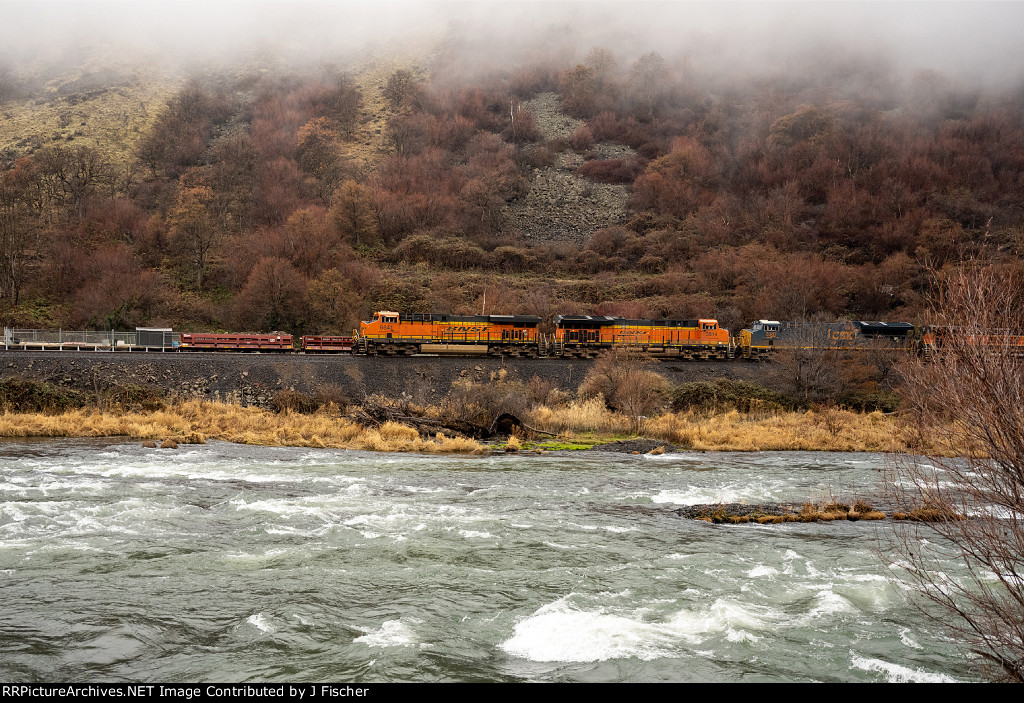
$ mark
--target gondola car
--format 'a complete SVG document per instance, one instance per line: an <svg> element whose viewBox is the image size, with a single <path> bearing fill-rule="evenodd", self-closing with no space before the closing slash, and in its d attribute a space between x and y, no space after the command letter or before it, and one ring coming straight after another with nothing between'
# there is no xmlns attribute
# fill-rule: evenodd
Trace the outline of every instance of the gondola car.
<svg viewBox="0 0 1024 703"><path fill-rule="evenodd" d="M326 335L306 335L301 338L301 348L306 354L323 353L339 353L352 352L355 344L354 337L350 336Z"/></svg>
<svg viewBox="0 0 1024 703"><path fill-rule="evenodd" d="M727 359L732 357L732 346L728 330L722 329L714 319L679 320L661 319L630 319L602 316L559 315L554 318L555 332L549 356L573 356L588 358L605 349L620 347L634 348L655 356L665 356L689 359Z"/></svg>
<svg viewBox="0 0 1024 703"><path fill-rule="evenodd" d="M785 349L888 349L911 350L914 344L914 325L903 322L854 321L826 323L759 320L739 333L736 343L738 357L754 360L768 358L772 353Z"/></svg>
<svg viewBox="0 0 1024 703"><path fill-rule="evenodd" d="M354 351L361 354L408 355L419 353L454 354L479 354L536 357L541 354L541 337L538 332L540 317L520 315L495 315L461 316L446 314L410 314L382 311L374 314L371 320L362 322L355 343Z"/></svg>
<svg viewBox="0 0 1024 703"><path fill-rule="evenodd" d="M289 352L293 351L293 335L218 334L210 333L181 333L180 349L185 351L192 350L251 351L266 351Z"/></svg>

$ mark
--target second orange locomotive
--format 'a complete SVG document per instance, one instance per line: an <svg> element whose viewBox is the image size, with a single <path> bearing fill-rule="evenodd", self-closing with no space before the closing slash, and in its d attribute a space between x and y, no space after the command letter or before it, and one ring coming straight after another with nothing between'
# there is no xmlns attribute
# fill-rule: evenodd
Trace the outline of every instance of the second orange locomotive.
<svg viewBox="0 0 1024 703"><path fill-rule="evenodd" d="M729 359L733 354L728 330L720 328L716 319L679 320L663 319L627 319L615 317L571 315L559 315L554 318L555 332L550 352L551 356L575 356L588 357L603 349L618 347L635 348L656 356L674 356L689 359Z"/></svg>

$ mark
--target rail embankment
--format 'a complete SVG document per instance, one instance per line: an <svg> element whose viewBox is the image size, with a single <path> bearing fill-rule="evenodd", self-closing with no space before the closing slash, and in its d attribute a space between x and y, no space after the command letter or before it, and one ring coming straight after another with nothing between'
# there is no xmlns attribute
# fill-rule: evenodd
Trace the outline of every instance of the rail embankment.
<svg viewBox="0 0 1024 703"><path fill-rule="evenodd" d="M427 357L387 358L344 355L298 355L197 353L26 352L0 351L0 378L18 377L87 393L101 393L106 389L128 386L157 389L170 396L185 399L200 399L270 407L276 394L284 389L312 395L327 387L357 403L371 394L397 398L407 396L417 403L437 403L449 394L455 382L464 380L483 381L502 368L526 384L534 377L561 390L575 393L594 362L587 360L536 359L504 359L480 357ZM691 362L671 361L657 363L656 370L672 384L721 378L764 382L764 366L747 362Z"/></svg>
<svg viewBox="0 0 1024 703"><path fill-rule="evenodd" d="M644 437L661 445L690 450L761 451L767 450L906 451L916 440L897 418L880 412L857 413L831 405L796 405L758 384L725 381L765 380L766 365L740 362L663 362L643 367L658 381L649 390L660 399L648 409L642 398L599 386L591 361L419 357L392 359L356 357L216 354L6 353L0 356L0 437L125 436L146 440L202 443L208 439L254 444L432 452L484 451L481 439L499 442L499 449L554 449ZM722 396L695 405L694 394L672 392L716 378L720 382L702 390ZM595 391L606 391L608 403Z"/></svg>

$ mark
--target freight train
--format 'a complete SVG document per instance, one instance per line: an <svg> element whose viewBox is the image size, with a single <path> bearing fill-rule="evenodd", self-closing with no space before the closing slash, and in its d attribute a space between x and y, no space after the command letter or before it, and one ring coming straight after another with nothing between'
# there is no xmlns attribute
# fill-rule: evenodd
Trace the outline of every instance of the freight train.
<svg viewBox="0 0 1024 703"><path fill-rule="evenodd" d="M767 359L780 350L817 349L873 349L920 350L922 341L915 327L911 323L858 321L825 323L804 323L758 320L734 337L714 319L628 319L608 316L556 315L550 335L540 332L541 317L525 315L486 315L414 314L380 310L350 336L305 335L297 341L290 335L187 333L175 334L169 329L138 329L136 333L60 333L4 329L6 349L59 349L137 351L208 351L302 353L348 353L375 356L406 356L416 354L500 356L530 358L592 358L604 350L619 348L637 349L652 356L690 360ZM83 341L74 334L93 335L92 341ZM935 347L938 332L929 337Z"/></svg>

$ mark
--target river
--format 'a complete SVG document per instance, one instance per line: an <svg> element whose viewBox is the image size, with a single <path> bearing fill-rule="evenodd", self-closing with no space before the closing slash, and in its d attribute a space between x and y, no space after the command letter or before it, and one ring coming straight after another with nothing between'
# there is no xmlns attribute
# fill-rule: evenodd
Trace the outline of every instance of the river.
<svg viewBox="0 0 1024 703"><path fill-rule="evenodd" d="M954 642L912 606L896 565L884 563L886 522L765 525L715 525L679 518L672 510L693 503L792 501L869 497L878 494L884 457L870 454L791 453L685 453L656 456L585 452L475 457L432 456L241 446L218 442L163 451L107 440L7 440L0 443L0 680L15 682L543 681L943 681L971 679L971 670ZM942 564L954 576L959 564Z"/></svg>

